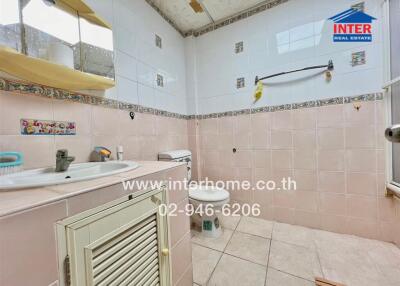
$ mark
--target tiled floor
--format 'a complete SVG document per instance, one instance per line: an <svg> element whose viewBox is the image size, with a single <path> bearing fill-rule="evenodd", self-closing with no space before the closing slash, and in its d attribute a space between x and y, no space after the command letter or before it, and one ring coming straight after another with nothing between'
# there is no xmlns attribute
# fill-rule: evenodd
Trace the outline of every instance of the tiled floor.
<svg viewBox="0 0 400 286"><path fill-rule="evenodd" d="M400 249L392 244L322 231L246 217L225 217L220 220L223 227L223 235L217 239L202 238L198 233L193 232L192 242L193 256L193 272L194 285L225 286L313 286L315 277L321 277L350 286L400 286Z"/></svg>

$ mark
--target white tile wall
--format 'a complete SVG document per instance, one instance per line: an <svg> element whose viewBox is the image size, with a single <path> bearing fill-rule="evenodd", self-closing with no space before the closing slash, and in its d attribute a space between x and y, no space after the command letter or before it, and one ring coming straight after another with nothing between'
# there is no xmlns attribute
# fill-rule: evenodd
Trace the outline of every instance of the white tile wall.
<svg viewBox="0 0 400 286"><path fill-rule="evenodd" d="M200 114L247 108L255 106L276 105L339 96L349 96L372 92L381 91L382 77L382 50L381 27L382 11L378 0L365 0L366 12L379 19L374 22L373 35L374 41L370 43L332 43L332 22L327 19L349 8L360 1L345 0L331 1L309 0L295 0L284 4L228 26L195 38L185 39L194 42L195 50L185 56L195 56L196 84L190 83L192 94L197 94L198 100L188 100L188 111L198 110ZM253 106L254 79L256 75L262 76L312 65L327 64L329 59L334 60L335 68L332 81L327 83L323 75L312 76L316 71L290 75L267 81L271 85L265 86L263 98ZM366 50L367 60L365 65L351 67L351 53ZM237 41L244 41L244 53L234 54L234 46ZM238 77L246 77L246 88L236 90L236 81Z"/></svg>
<svg viewBox="0 0 400 286"><path fill-rule="evenodd" d="M106 97L159 109L186 114L187 107L186 96L185 42L179 33L175 30L152 8L143 0L87 0L88 4L99 14L112 24L113 28L115 57L116 87L106 92ZM156 88L156 73L163 74L165 83L163 88ZM162 38L163 48L155 47L155 33Z"/></svg>
<svg viewBox="0 0 400 286"><path fill-rule="evenodd" d="M195 38L191 37L184 39L143 0L99 0L87 0L89 4L107 20L113 23L116 77L117 87L107 91L106 96L128 102L185 114L210 113L269 105L274 105L340 96L348 96L380 91L382 80L382 52L381 23L382 13L379 1L373 0L365 0L366 12L376 17L378 21L374 22L373 43L332 43L332 23L327 19L359 2L359 0L340 0L336 1L302 0L290 1L284 4L228 26ZM256 75L262 76L274 73L312 65L326 64L330 58L334 61L335 67L332 81L327 83L323 75L314 75L314 71L290 75L267 81L269 85L265 87L263 99L253 105L254 79ZM351 67L351 53L365 50L367 59L365 65ZM239 76L245 78L246 86L240 89L236 89L236 80ZM244 41L244 52L237 54L234 49L235 43ZM155 47L155 34L162 36L163 48ZM164 77L164 87L157 87L156 82L157 73Z"/></svg>
<svg viewBox="0 0 400 286"><path fill-rule="evenodd" d="M198 92L197 85L197 70L196 43L194 37L190 37L185 40L185 53L186 75L186 90L187 106L187 110L188 114L197 114L197 90Z"/></svg>

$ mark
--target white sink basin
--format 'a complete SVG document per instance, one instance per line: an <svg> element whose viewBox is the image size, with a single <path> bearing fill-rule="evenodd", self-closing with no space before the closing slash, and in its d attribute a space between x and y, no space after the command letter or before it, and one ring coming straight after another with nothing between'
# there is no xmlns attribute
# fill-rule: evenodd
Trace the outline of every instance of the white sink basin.
<svg viewBox="0 0 400 286"><path fill-rule="evenodd" d="M66 172L55 173L54 168L45 168L26 171L4 176L0 176L0 190L7 190L27 188L40 187L52 185L63 184L87 180L108 176L135 169L140 166L138 163L131 161L110 161L108 162L100 162L90 163L72 164Z"/></svg>

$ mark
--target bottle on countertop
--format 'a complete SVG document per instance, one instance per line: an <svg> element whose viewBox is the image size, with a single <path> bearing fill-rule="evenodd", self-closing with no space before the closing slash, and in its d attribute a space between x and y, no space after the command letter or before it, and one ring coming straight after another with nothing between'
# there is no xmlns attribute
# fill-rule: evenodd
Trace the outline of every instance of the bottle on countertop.
<svg viewBox="0 0 400 286"><path fill-rule="evenodd" d="M123 161L123 147L122 145L118 145L117 148L117 160L119 161Z"/></svg>

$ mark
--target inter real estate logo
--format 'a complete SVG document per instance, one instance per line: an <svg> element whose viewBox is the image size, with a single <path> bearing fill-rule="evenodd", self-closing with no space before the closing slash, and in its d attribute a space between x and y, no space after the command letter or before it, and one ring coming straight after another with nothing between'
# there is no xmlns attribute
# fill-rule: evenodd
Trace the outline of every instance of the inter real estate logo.
<svg viewBox="0 0 400 286"><path fill-rule="evenodd" d="M334 29L333 42L372 42L372 22L375 18L359 10L355 9L349 9L328 19L334 21Z"/></svg>

